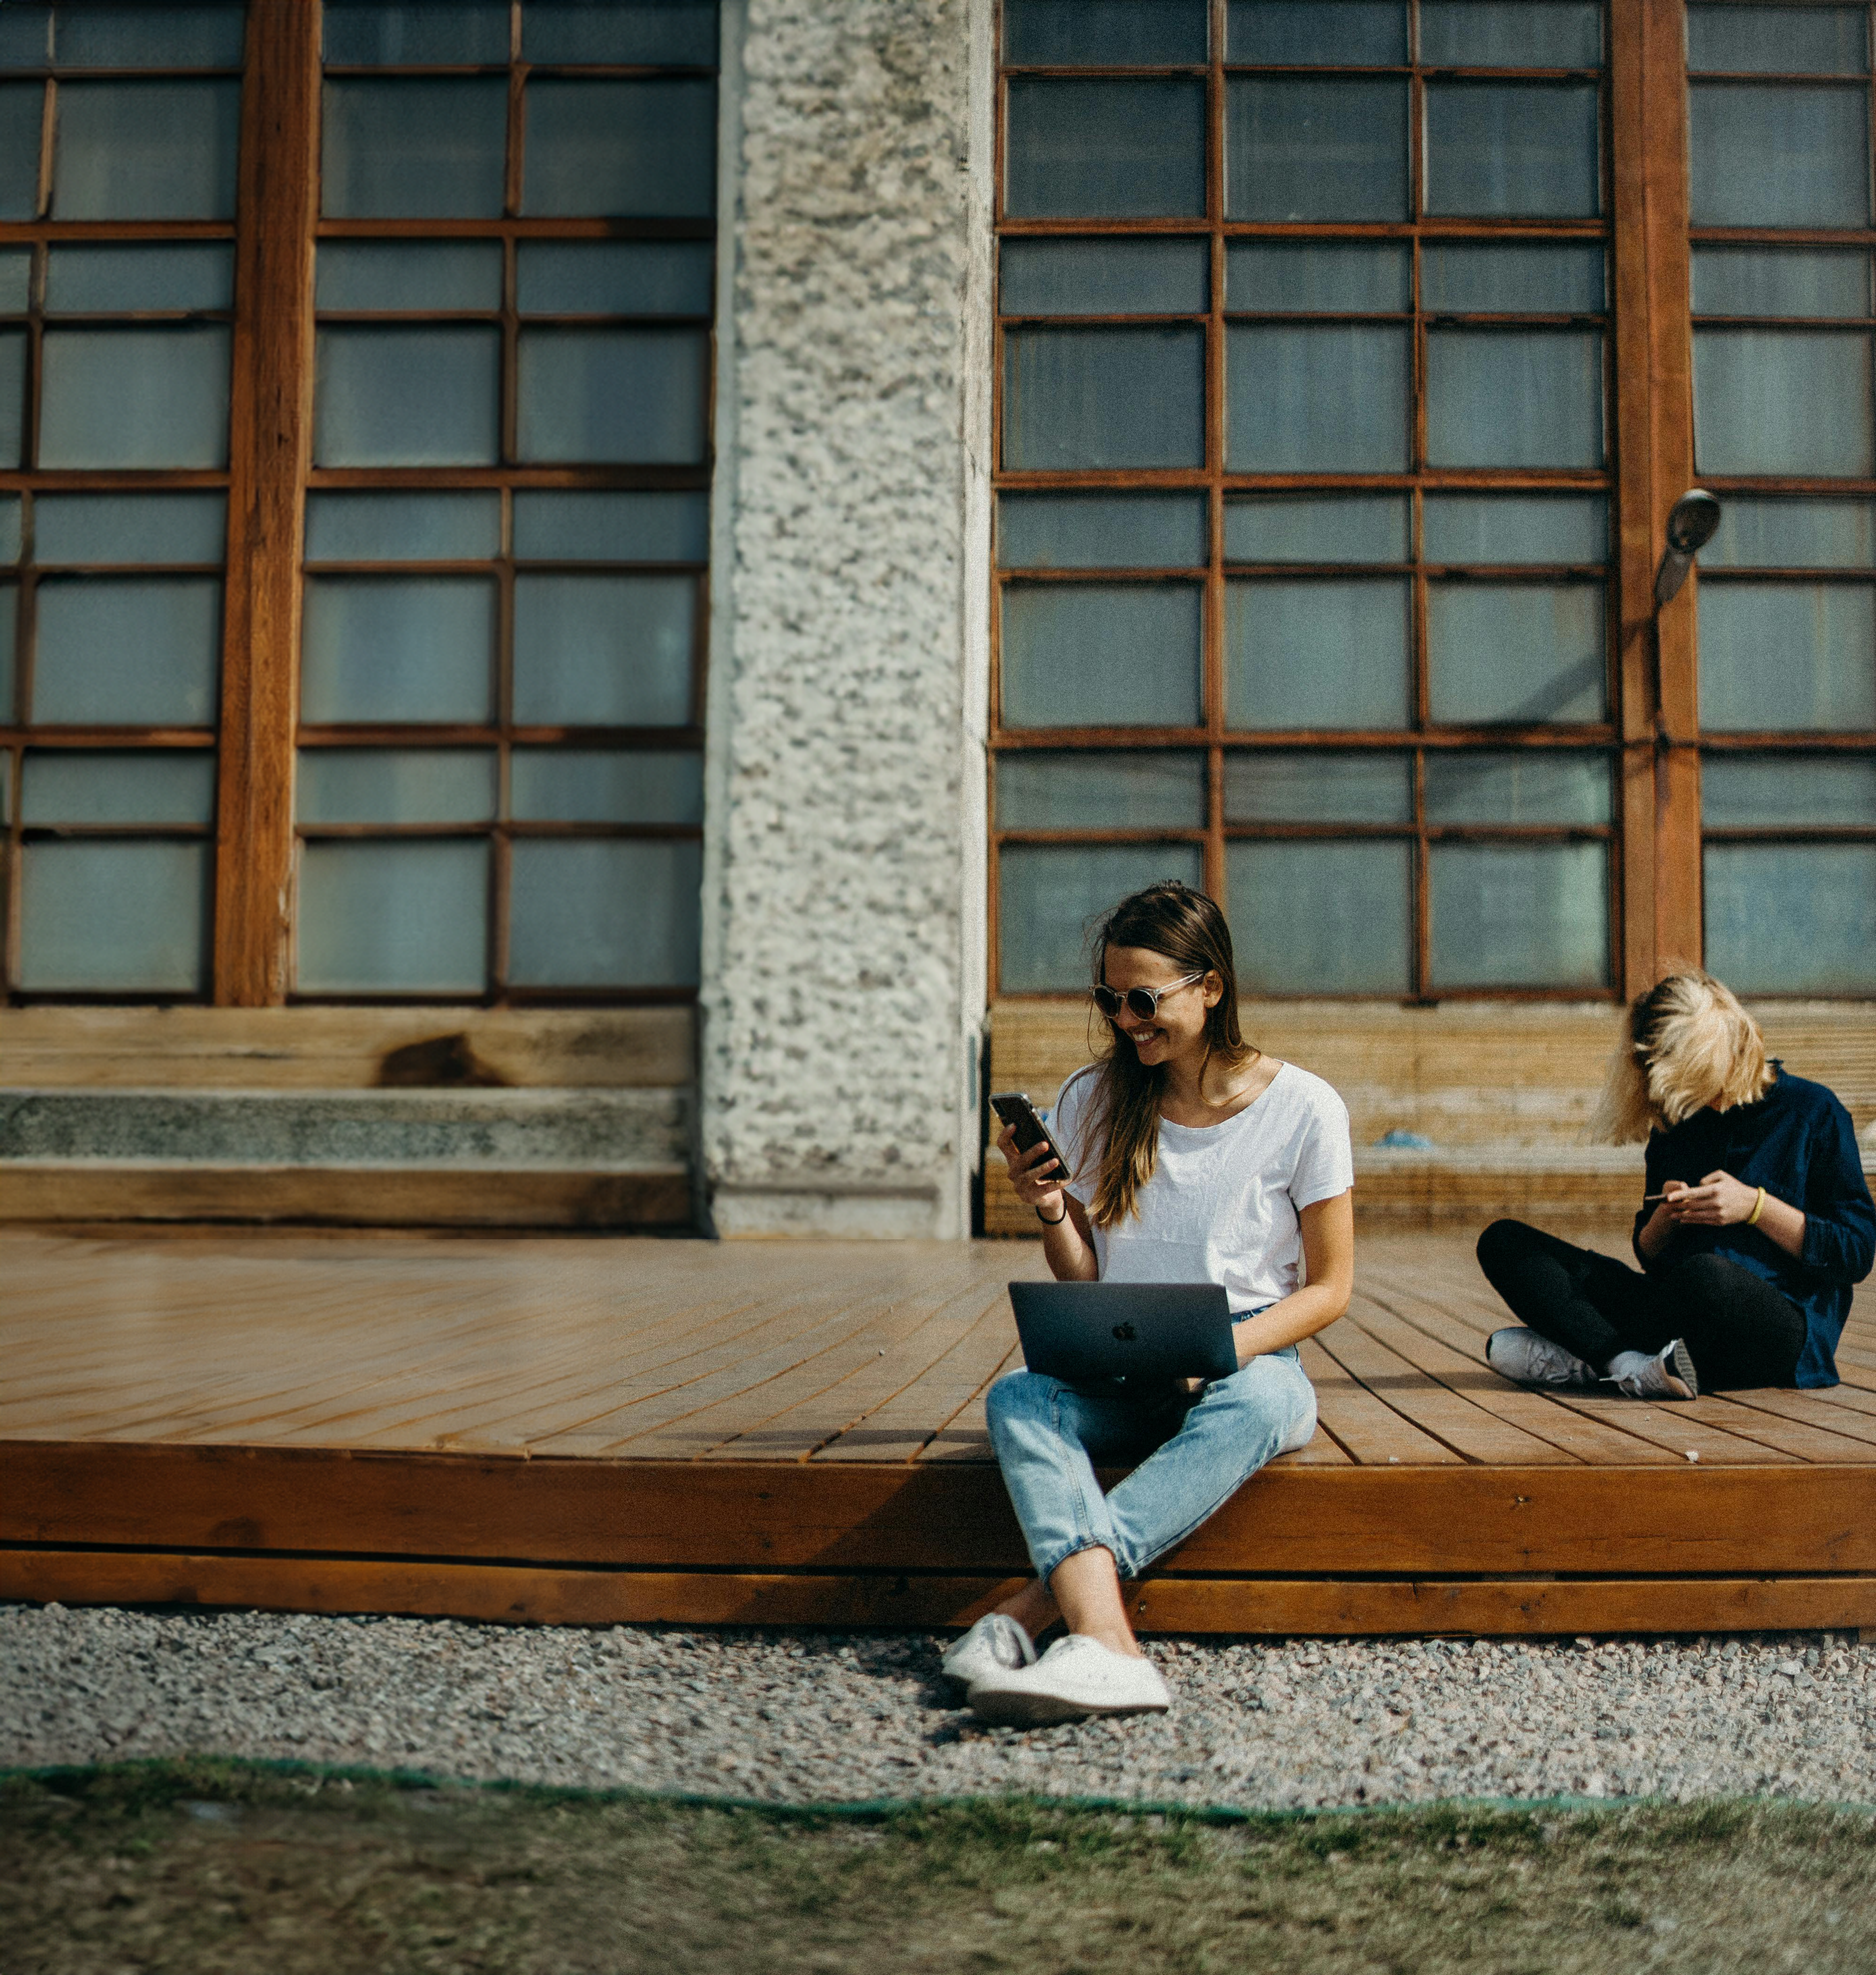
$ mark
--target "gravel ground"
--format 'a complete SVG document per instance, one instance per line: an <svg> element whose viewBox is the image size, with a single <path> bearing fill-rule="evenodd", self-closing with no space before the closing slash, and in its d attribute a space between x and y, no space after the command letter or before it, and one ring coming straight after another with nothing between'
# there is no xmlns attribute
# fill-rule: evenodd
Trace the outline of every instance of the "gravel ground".
<svg viewBox="0 0 1876 1975"><path fill-rule="evenodd" d="M798 1802L1012 1790L1279 1807L1483 1796L1772 1794L1835 1802L1876 1799L1876 1647L1831 1633L1677 1641L1150 1641L1177 1697L1171 1716L1022 1730L979 1728L936 1671L942 1639L904 1635L511 1628L452 1622L0 1606L0 1766L196 1753L423 1770L443 1776L694 1792Z"/></svg>

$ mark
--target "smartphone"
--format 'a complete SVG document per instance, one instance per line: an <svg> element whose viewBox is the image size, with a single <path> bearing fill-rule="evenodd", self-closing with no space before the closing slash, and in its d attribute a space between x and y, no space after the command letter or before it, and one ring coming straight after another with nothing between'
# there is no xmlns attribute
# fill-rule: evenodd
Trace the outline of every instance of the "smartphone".
<svg viewBox="0 0 1876 1975"><path fill-rule="evenodd" d="M1019 1152L1026 1152L1041 1142L1048 1144L1058 1163L1058 1170L1048 1177L1059 1183L1072 1178L1072 1168L1058 1144L1045 1126L1027 1094L1019 1091L992 1094L989 1100L993 1110L1003 1123L1014 1129L1015 1148Z"/></svg>

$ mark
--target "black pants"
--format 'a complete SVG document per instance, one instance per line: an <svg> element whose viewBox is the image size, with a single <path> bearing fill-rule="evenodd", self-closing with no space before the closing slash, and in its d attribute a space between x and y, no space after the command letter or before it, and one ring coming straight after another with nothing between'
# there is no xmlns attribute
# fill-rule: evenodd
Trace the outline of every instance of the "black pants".
<svg viewBox="0 0 1876 1975"><path fill-rule="evenodd" d="M1702 1253L1649 1275L1520 1222L1502 1219L1485 1230L1476 1250L1483 1273L1521 1323L1604 1372L1616 1353L1631 1349L1655 1353L1677 1337L1686 1342L1703 1391L1792 1385L1806 1329L1802 1313L1769 1282L1724 1257Z"/></svg>

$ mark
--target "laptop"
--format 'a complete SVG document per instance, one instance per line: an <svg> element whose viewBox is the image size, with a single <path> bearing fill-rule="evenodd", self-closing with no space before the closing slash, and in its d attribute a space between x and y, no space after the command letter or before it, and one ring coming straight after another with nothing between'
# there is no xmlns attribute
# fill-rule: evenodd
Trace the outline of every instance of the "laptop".
<svg viewBox="0 0 1876 1975"><path fill-rule="evenodd" d="M1210 1379L1231 1375L1239 1367L1228 1296L1221 1284L1195 1283L1018 1281L1008 1285L1028 1369L1070 1382L1088 1382L1118 1378L1147 1382L1193 1376Z"/></svg>

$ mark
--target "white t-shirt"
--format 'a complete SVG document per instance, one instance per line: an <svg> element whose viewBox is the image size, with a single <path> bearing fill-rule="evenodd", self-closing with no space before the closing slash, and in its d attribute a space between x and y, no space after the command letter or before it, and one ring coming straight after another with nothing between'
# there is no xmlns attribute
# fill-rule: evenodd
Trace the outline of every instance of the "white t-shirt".
<svg viewBox="0 0 1876 1975"><path fill-rule="evenodd" d="M1101 1280L1131 1282L1216 1282L1225 1287L1234 1314L1256 1311L1292 1293L1300 1282L1302 1257L1298 1211L1351 1188L1354 1177L1348 1113L1338 1093L1324 1080L1286 1062L1265 1089L1244 1109L1216 1126L1196 1129L1161 1120L1154 1176L1137 1195L1135 1215L1110 1228L1091 1228ZM1050 1123L1075 1172L1067 1190L1085 1207L1094 1198L1101 1143L1087 1141L1088 1112L1095 1096L1097 1072L1081 1070L1064 1086Z"/></svg>

